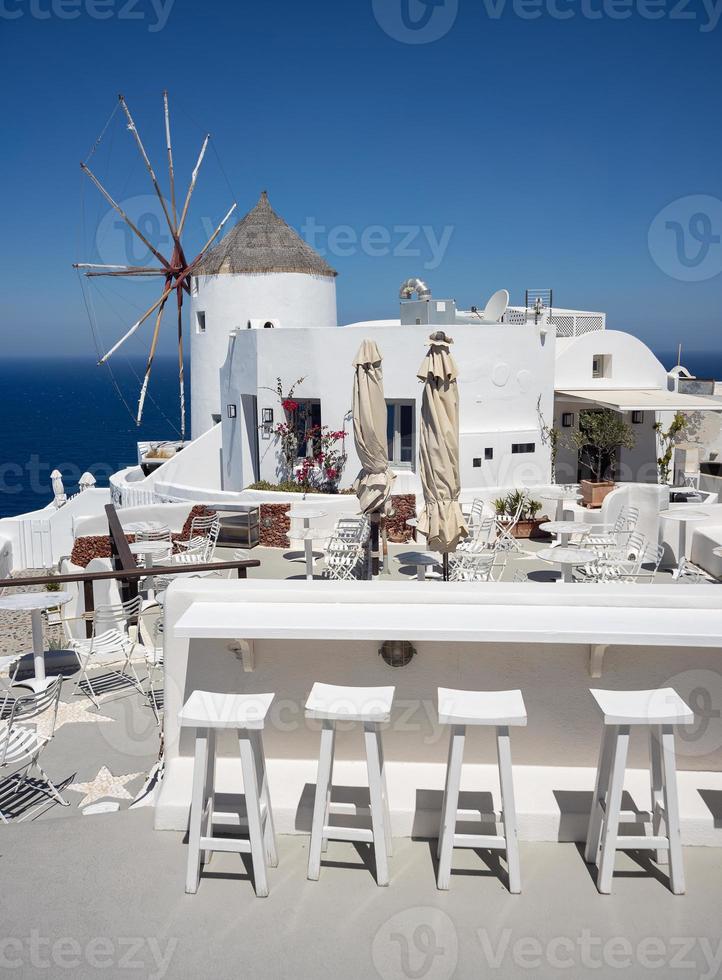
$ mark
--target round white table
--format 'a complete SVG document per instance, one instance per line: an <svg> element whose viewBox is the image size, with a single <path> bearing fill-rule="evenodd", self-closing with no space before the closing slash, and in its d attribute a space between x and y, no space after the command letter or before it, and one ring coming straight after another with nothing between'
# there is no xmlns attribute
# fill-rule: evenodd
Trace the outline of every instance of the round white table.
<svg viewBox="0 0 722 980"><path fill-rule="evenodd" d="M577 487L570 490L560 487L543 491L533 491L536 495L543 500L552 500L556 501L555 521L563 521L563 508L565 500L578 500L582 499Z"/></svg>
<svg viewBox="0 0 722 980"><path fill-rule="evenodd" d="M439 565L439 558L429 552L409 551L397 555L396 558L401 564L412 565L416 566L418 580L423 581L427 579L427 570Z"/></svg>
<svg viewBox="0 0 722 980"><path fill-rule="evenodd" d="M151 569L155 563L155 559L164 556L169 559L172 550L172 546L169 541L153 540L137 541L129 544L130 553L136 556L142 556L145 568ZM155 584L152 575L147 579L147 590L149 599L154 598Z"/></svg>
<svg viewBox="0 0 722 980"><path fill-rule="evenodd" d="M591 549L559 546L540 550L535 556L541 560L551 564L555 563L561 565L562 578L563 582L573 582L572 569L576 566L580 566L592 562L597 558L597 554Z"/></svg>
<svg viewBox="0 0 722 980"><path fill-rule="evenodd" d="M677 562L678 566L685 556L686 548L686 524L706 519L709 515L699 511L687 510L683 506L678 509L673 510L663 511L659 514L660 519L668 520L679 524Z"/></svg>
<svg viewBox="0 0 722 980"><path fill-rule="evenodd" d="M560 546L565 547L569 544L571 536L575 534L584 535L588 533L591 529L591 525L582 522L566 521L552 521L540 524L540 529L554 535L558 538L558 543L552 547Z"/></svg>
<svg viewBox="0 0 722 980"><path fill-rule="evenodd" d="M43 591L39 592L18 593L0 598L0 610L15 611L28 611L31 615L34 668L34 676L20 681L16 681L16 685L27 687L37 693L47 688L52 681L46 677L45 666L45 657L41 611L65 604L72 599L72 593L60 591L56 592Z"/></svg>
<svg viewBox="0 0 722 980"><path fill-rule="evenodd" d="M304 523L304 529L308 530L310 527L310 521L322 518L328 515L325 511L308 509L291 506L288 512L289 518L293 520L298 519L302 519ZM291 537L297 537L299 536L291 533Z"/></svg>
<svg viewBox="0 0 722 980"><path fill-rule="evenodd" d="M293 532L291 536L295 539L303 541L305 549L306 579L312 581L314 577L314 567L313 544L314 540L328 540L332 535L332 530L305 528L303 531Z"/></svg>
<svg viewBox="0 0 722 980"><path fill-rule="evenodd" d="M152 532L169 531L168 526L162 522L158 521L142 521L138 522L134 522L123 527L124 534L136 534L143 531Z"/></svg>

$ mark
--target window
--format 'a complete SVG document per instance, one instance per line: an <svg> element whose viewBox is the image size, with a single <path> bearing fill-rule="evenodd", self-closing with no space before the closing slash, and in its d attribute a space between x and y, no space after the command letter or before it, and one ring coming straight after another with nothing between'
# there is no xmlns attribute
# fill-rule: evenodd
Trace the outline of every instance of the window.
<svg viewBox="0 0 722 980"><path fill-rule="evenodd" d="M196 311L196 331L198 334L202 334L206 332L206 323L205 312L201 311Z"/></svg>
<svg viewBox="0 0 722 980"><path fill-rule="evenodd" d="M535 443L531 443L513 443L511 449L512 454L535 453Z"/></svg>
<svg viewBox="0 0 722 980"><path fill-rule="evenodd" d="M592 378L612 378L612 356L609 354L594 354L592 360Z"/></svg>
<svg viewBox="0 0 722 980"><path fill-rule="evenodd" d="M387 401L387 440L388 458L392 465L412 468L414 463L414 430L415 410L414 401Z"/></svg>
<svg viewBox="0 0 722 980"><path fill-rule="evenodd" d="M487 447L484 451L484 459L488 461L493 460L494 455L494 451L492 447Z"/></svg>
<svg viewBox="0 0 722 980"><path fill-rule="evenodd" d="M299 434L299 441L297 453L299 459L314 455L314 440L307 437L312 429L321 427L321 405L320 400L314 399L299 400L296 414L297 430Z"/></svg>
<svg viewBox="0 0 722 980"><path fill-rule="evenodd" d="M631 420L633 424L643 424L644 420L644 412L641 410L633 410L631 414Z"/></svg>
<svg viewBox="0 0 722 980"><path fill-rule="evenodd" d="M574 426L574 412L563 412L562 415L562 427L569 428Z"/></svg>
<svg viewBox="0 0 722 980"><path fill-rule="evenodd" d="M473 458L473 467L476 468L480 468L482 463L482 461L480 457L477 457Z"/></svg>

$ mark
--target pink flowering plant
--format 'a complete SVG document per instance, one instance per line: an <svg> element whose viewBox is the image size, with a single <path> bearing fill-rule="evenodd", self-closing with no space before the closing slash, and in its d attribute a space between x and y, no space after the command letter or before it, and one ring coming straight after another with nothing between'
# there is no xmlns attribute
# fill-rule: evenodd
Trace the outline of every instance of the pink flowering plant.
<svg viewBox="0 0 722 980"><path fill-rule="evenodd" d="M301 402L293 397L296 389L305 378L298 379L285 393L280 376L277 380L276 392L284 414L283 421L277 423L272 431L278 441L284 479L291 479L306 491L313 489L336 493L347 459L345 448L346 431L318 425L307 428L299 410ZM307 448L307 454L299 459L299 449L304 443Z"/></svg>

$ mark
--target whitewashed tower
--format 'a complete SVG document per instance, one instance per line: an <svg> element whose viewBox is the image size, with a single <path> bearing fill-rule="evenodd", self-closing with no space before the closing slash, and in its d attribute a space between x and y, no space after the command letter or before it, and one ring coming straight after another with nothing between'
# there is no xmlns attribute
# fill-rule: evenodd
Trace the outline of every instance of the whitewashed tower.
<svg viewBox="0 0 722 980"><path fill-rule="evenodd" d="M337 274L272 208L264 190L257 204L203 259L197 267L191 286L191 402L192 436L196 438L209 429L221 411L219 371L227 356L229 336L238 329L328 327L337 326L335 278Z"/></svg>

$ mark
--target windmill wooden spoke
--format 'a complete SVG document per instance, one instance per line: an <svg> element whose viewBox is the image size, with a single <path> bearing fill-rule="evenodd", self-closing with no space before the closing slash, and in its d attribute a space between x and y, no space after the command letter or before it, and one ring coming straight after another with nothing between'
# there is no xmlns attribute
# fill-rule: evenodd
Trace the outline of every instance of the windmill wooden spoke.
<svg viewBox="0 0 722 980"><path fill-rule="evenodd" d="M151 243L132 221L120 206L105 189L94 173L89 169L85 163L81 163L81 169L87 174L106 200L121 217L158 260L170 271L170 264L166 259Z"/></svg>
<svg viewBox="0 0 722 980"><path fill-rule="evenodd" d="M153 362L157 347L163 311L171 290L163 299L160 304L157 315L144 377L139 398L136 422L139 426L142 420L143 409Z"/></svg>
<svg viewBox="0 0 722 980"><path fill-rule="evenodd" d="M166 270L149 267L120 266L85 263L74 263L73 268L80 270L85 270L84 275L89 278L103 276L160 276L167 277L168 274Z"/></svg>
<svg viewBox="0 0 722 980"><path fill-rule="evenodd" d="M141 138L139 132L123 96L122 93L119 97L119 101L128 121L130 131L133 135L139 150L150 176L157 196L159 200L174 242L178 247L177 231L174 223L171 219L164 197L160 189L156 175Z"/></svg>
<svg viewBox="0 0 722 980"><path fill-rule="evenodd" d="M192 173L191 180L184 204L178 228L178 237L180 237L184 228L190 202L195 186L197 178L207 147L210 137L208 133L203 142L198 159Z"/></svg>
<svg viewBox="0 0 722 980"><path fill-rule="evenodd" d="M164 91L163 96L167 154L168 158L169 178L171 205L174 223L177 229L178 223L178 219L176 207L175 188L175 180L171 139L169 109L168 92Z"/></svg>
<svg viewBox="0 0 722 980"><path fill-rule="evenodd" d="M98 363L102 365L127 341L152 314L160 305L166 301L174 286L169 285L159 299L137 320L126 334L102 357Z"/></svg>

